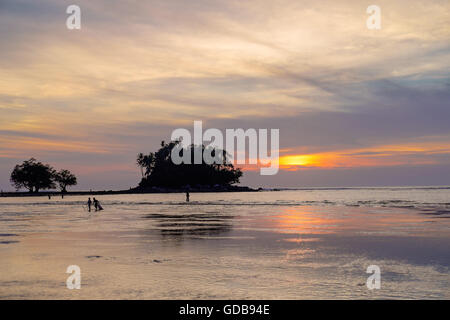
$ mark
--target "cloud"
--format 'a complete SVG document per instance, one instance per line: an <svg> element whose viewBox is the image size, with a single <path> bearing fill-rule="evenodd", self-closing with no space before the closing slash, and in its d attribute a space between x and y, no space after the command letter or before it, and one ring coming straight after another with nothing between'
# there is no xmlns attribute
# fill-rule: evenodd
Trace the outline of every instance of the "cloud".
<svg viewBox="0 0 450 320"><path fill-rule="evenodd" d="M448 1L396 1L380 0L377 4L382 8L382 30L376 31L366 29L366 5L358 1L283 1L255 0L243 2L235 0L157 1L77 1L82 11L82 30L69 32L65 26L67 1L48 0L42 1L0 0L0 159L9 165L0 166L2 187L6 188L7 167L14 161L36 155L68 165L78 165L80 173L105 162L112 168L133 167L134 153L156 149L160 140L168 138L173 128L191 126L193 120L203 120L207 126L222 128L280 128L281 146L285 154L304 154L330 152L347 152L368 148L370 152L383 145L400 145L426 141L445 145L449 134L449 87L450 30L448 26ZM113 181L105 175L98 175L99 181ZM443 155L437 162L441 163L447 160ZM126 183L137 177L130 175Z"/></svg>

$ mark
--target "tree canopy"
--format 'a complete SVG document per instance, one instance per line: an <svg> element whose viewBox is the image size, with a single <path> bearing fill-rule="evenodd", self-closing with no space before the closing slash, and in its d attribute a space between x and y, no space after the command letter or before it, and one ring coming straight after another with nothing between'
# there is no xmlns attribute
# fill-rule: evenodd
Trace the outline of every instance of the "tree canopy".
<svg viewBox="0 0 450 320"><path fill-rule="evenodd" d="M142 178L139 187L144 188L153 186L158 187L179 188L196 185L209 186L219 185L226 186L237 183L242 175L242 171L238 168L234 168L233 164L227 162L227 153L223 150L208 150L214 158L216 152L220 154L222 161L219 163L209 164L205 163L203 159L201 164L193 164L194 154L196 149L201 148L202 154L207 149L204 145L198 146L191 145L189 148L181 149L181 152L190 152L191 164L182 163L177 165L172 161L171 156L172 151L175 147L179 147L180 141L171 141L169 144L162 141L160 149L155 152L151 152L147 155L140 153L137 157L137 165L141 168Z"/></svg>
<svg viewBox="0 0 450 320"><path fill-rule="evenodd" d="M10 181L16 189L26 188L31 192L37 192L42 189L51 189L55 187L53 179L54 173L54 169L47 164L42 163L33 158L29 160L25 161L20 165L16 165L11 175Z"/></svg>
<svg viewBox="0 0 450 320"><path fill-rule="evenodd" d="M60 188L61 192L67 192L67 188L68 186L72 186L77 184L77 179L75 175L73 175L70 171L63 169L65 170L61 170L54 175L54 179L58 184Z"/></svg>
<svg viewBox="0 0 450 320"><path fill-rule="evenodd" d="M69 170L63 170L56 172L50 165L39 162L36 159L32 158L25 161L21 164L15 166L11 174L10 180L12 185L18 190L24 188L29 190L29 192L39 192L39 190L52 189L56 188L56 181L59 185L62 192L66 192L68 186L75 185L77 184L77 179Z"/></svg>

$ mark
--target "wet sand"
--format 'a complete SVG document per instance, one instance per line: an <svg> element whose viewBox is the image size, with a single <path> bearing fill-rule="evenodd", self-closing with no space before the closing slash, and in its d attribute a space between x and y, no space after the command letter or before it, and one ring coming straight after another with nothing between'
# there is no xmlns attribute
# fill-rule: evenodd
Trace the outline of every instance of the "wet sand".
<svg viewBox="0 0 450 320"><path fill-rule="evenodd" d="M189 204L183 203L183 194L123 195L104 196L100 199L106 211L88 213L83 207L84 197L69 197L52 200L42 198L0 199L0 299L378 299L382 298L421 299L450 299L450 273L450 220L443 204L434 210L409 206L407 201L381 206L358 204L359 199L345 204L329 202L333 195L315 195L310 202L297 200L312 196L302 191L213 194L194 195ZM66 289L66 270L69 265L78 265L81 269L81 290ZM368 265L378 265L381 270L381 290L369 290L366 285Z"/></svg>

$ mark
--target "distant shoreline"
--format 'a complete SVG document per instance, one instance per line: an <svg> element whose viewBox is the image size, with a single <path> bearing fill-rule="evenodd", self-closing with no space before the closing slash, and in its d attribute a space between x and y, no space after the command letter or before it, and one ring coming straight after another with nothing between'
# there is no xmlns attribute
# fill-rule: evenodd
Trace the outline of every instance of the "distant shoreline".
<svg viewBox="0 0 450 320"><path fill-rule="evenodd" d="M105 195L128 194L150 194L155 193L159 194L164 193L186 193L186 188L173 188L153 187L151 188L143 189L133 188L135 189L112 191L114 190L94 191L69 191L63 194L65 196L92 195ZM193 187L189 188L189 193L201 193L224 192L257 192L262 190L261 188L257 189L244 186L217 186L215 187ZM42 191L37 193L23 192L4 192L0 193L0 197L28 197L57 196L61 196L61 191Z"/></svg>

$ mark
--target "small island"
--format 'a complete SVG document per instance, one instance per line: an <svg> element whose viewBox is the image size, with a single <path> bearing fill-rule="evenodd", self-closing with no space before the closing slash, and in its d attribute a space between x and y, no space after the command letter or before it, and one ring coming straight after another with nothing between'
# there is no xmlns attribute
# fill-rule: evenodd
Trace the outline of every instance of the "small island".
<svg viewBox="0 0 450 320"><path fill-rule="evenodd" d="M60 186L58 192L61 196L68 195L93 195L116 194L161 193L200 192L252 192L262 190L238 185L243 174L241 168L236 168L228 161L227 151L217 149L209 149L203 145L199 146L193 145L179 150L188 153L192 161L188 163L175 164L171 158L172 150L176 147L180 148L180 141L172 141L168 143L162 141L158 151L147 154L138 153L136 163L141 172L142 177L137 187L126 190L92 191L68 191L67 188L77 184L77 177L69 171L65 169L58 171L48 164L44 164L33 158L15 166L10 179L12 185L16 188L17 192L1 192L0 196L5 197L38 196L47 196L54 195L56 186ZM200 164L194 164L194 154L200 150L202 154L207 150L212 155L220 155L221 162L210 164L206 163L203 158ZM20 189L27 189L27 192L21 192Z"/></svg>

